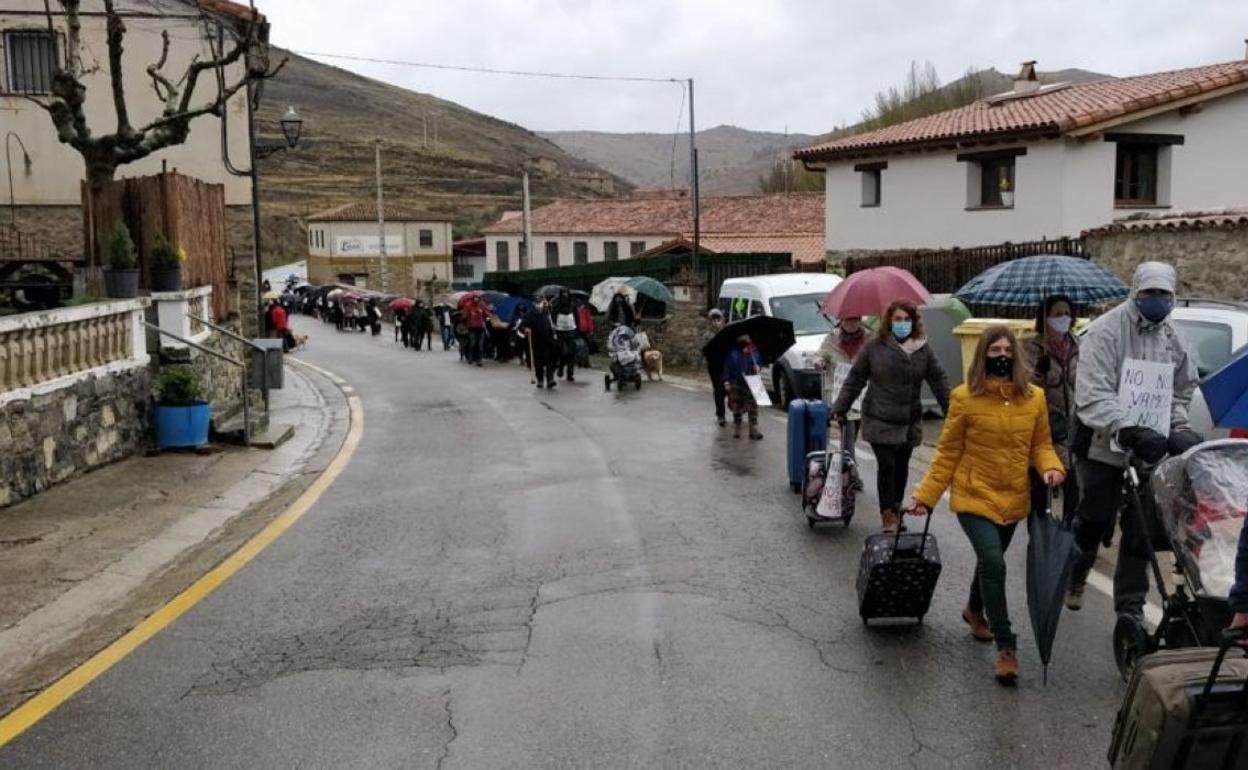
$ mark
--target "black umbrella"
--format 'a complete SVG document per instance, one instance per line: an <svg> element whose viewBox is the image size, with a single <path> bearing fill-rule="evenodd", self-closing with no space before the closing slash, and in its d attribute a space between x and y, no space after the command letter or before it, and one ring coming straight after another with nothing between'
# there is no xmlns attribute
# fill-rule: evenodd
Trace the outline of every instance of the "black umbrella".
<svg viewBox="0 0 1248 770"><path fill-rule="evenodd" d="M1034 635L1044 669L1044 682L1047 686L1047 669L1052 657L1052 650L1075 555L1074 533L1070 527L1052 516L1052 491L1049 489L1047 509L1044 515L1033 514L1028 518L1027 587L1028 608Z"/></svg>
<svg viewBox="0 0 1248 770"><path fill-rule="evenodd" d="M552 299L558 296L561 291L567 291L566 287L552 284L543 286L534 293L534 298L543 298Z"/></svg>
<svg viewBox="0 0 1248 770"><path fill-rule="evenodd" d="M743 335L749 335L758 350L763 366L775 362L796 342L792 321L768 316L759 315L726 324L703 348L703 354L715 372L722 369L724 359L737 345L738 338Z"/></svg>

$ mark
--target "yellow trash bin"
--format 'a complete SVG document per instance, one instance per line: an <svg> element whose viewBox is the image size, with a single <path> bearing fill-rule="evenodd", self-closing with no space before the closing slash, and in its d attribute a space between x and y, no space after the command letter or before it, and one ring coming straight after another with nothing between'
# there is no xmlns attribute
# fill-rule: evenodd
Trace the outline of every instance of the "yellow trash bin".
<svg viewBox="0 0 1248 770"><path fill-rule="evenodd" d="M993 326L1004 325L1010 328L1018 338L1020 343L1034 335L1035 321L1028 319L992 319L972 318L965 321L953 330L960 340L963 369L963 382L967 381L971 361L974 355L979 338L986 329Z"/></svg>

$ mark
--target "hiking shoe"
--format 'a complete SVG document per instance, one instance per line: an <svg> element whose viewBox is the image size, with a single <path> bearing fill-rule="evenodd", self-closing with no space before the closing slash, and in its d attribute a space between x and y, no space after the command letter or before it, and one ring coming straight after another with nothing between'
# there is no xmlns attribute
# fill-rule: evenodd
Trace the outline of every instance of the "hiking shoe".
<svg viewBox="0 0 1248 770"><path fill-rule="evenodd" d="M1068 610L1075 611L1079 611L1083 605L1084 586L1070 586L1066 594L1065 601L1065 606Z"/></svg>
<svg viewBox="0 0 1248 770"><path fill-rule="evenodd" d="M761 440L764 436L757 429L751 428L749 432L749 438L752 440Z"/></svg>
<svg viewBox="0 0 1248 770"><path fill-rule="evenodd" d="M733 436L734 439L739 439L741 436L741 423L734 423L734 427Z"/></svg>
<svg viewBox="0 0 1248 770"><path fill-rule="evenodd" d="M965 608L962 612L961 617L969 625L971 635L975 640L983 642L990 642L994 640L994 635L982 611L974 611L969 608Z"/></svg>
<svg viewBox="0 0 1248 770"><path fill-rule="evenodd" d="M556 387L556 382L552 380L547 382L547 388L551 390L555 389Z"/></svg>
<svg viewBox="0 0 1248 770"><path fill-rule="evenodd" d="M725 427L727 423L726 418L722 416L718 416L716 419L719 427Z"/></svg>
<svg viewBox="0 0 1248 770"><path fill-rule="evenodd" d="M1006 649L998 651L994 664L994 675L1000 685L1011 686L1016 684L1018 677L1018 660L1014 650Z"/></svg>

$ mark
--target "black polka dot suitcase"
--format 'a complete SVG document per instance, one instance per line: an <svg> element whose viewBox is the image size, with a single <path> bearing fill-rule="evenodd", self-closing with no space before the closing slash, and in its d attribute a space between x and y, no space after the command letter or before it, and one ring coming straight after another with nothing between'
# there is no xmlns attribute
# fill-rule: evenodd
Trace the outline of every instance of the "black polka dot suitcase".
<svg viewBox="0 0 1248 770"><path fill-rule="evenodd" d="M921 622L929 607L941 570L941 562L936 537L929 533L931 513L926 517L922 533L878 533L868 536L864 544L856 585L859 602L860 615L865 622L875 619L914 619Z"/></svg>

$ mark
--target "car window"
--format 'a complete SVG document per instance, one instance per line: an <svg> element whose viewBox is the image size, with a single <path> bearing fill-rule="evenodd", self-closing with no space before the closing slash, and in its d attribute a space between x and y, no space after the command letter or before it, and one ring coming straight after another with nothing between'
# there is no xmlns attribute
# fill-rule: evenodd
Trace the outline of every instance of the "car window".
<svg viewBox="0 0 1248 770"><path fill-rule="evenodd" d="M826 292L775 297L770 300L772 316L788 320L793 323L795 335L818 334L825 334L833 328L831 322L819 312L819 306L826 296Z"/></svg>
<svg viewBox="0 0 1248 770"><path fill-rule="evenodd" d="M734 297L731 302L729 321L736 321L748 317L748 313L751 301L743 297Z"/></svg>
<svg viewBox="0 0 1248 770"><path fill-rule="evenodd" d="M731 309L732 299L731 297L721 297L718 304L718 308L724 315L725 319L729 318Z"/></svg>
<svg viewBox="0 0 1248 770"><path fill-rule="evenodd" d="M1179 333L1195 362L1201 377L1205 377L1218 369L1230 359L1232 351L1232 328L1227 324L1204 321L1173 319L1174 326Z"/></svg>
<svg viewBox="0 0 1248 770"><path fill-rule="evenodd" d="M751 300L747 317L752 317L764 314L763 307L761 302L757 300Z"/></svg>

